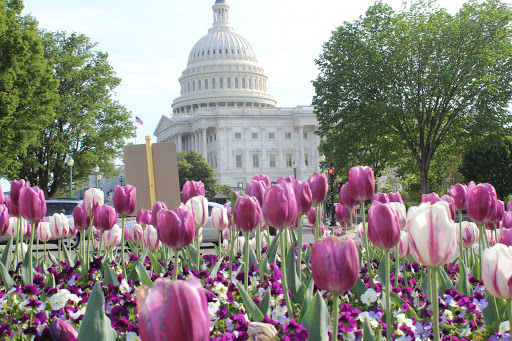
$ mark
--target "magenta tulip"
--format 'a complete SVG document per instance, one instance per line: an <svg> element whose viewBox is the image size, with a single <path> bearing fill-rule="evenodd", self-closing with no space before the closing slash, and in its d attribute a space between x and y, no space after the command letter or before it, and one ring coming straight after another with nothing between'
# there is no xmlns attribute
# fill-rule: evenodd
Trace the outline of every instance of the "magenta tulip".
<svg viewBox="0 0 512 341"><path fill-rule="evenodd" d="M137 214L136 219L137 223L144 226L148 225L152 223L151 218L151 211L145 209L141 209Z"/></svg>
<svg viewBox="0 0 512 341"><path fill-rule="evenodd" d="M226 210L227 214L227 218L230 225L231 224L232 216L232 211L231 207L227 205L223 205L223 206Z"/></svg>
<svg viewBox="0 0 512 341"><path fill-rule="evenodd" d="M5 235L6 232L8 227L9 227L9 218L8 209L5 205L1 205L0 203L0 236Z"/></svg>
<svg viewBox="0 0 512 341"><path fill-rule="evenodd" d="M253 175L253 180L259 180L264 181L264 182L267 188L271 186L271 182L268 176L262 174L260 175Z"/></svg>
<svg viewBox="0 0 512 341"><path fill-rule="evenodd" d="M512 228L512 210L510 211L505 211L502 217L502 226L507 229L508 229Z"/></svg>
<svg viewBox="0 0 512 341"><path fill-rule="evenodd" d="M311 207L312 203L312 195L310 187L308 182L302 182L299 180L295 180L292 184L297 203L298 216L304 216L302 215L307 214Z"/></svg>
<svg viewBox="0 0 512 341"><path fill-rule="evenodd" d="M484 224L489 221L494 217L496 209L496 193L494 189L491 185L487 184L479 184L468 192L466 199L466 211L469 216L475 223L480 224Z"/></svg>
<svg viewBox="0 0 512 341"><path fill-rule="evenodd" d="M377 201L384 204L384 203L388 203L390 202L388 197L386 193L375 193L372 197L372 202Z"/></svg>
<svg viewBox="0 0 512 341"><path fill-rule="evenodd" d="M466 187L468 186L458 183L452 186L451 186L449 191L449 195L453 198L456 210L459 211L465 210L465 204L467 192L468 188Z"/></svg>
<svg viewBox="0 0 512 341"><path fill-rule="evenodd" d="M359 256L357 247L352 239L348 237L340 238L334 236L330 236L316 241L313 246L311 253L311 269L313 278L316 286L320 289L339 294L352 288L359 277Z"/></svg>
<svg viewBox="0 0 512 341"><path fill-rule="evenodd" d="M277 179L276 184L280 184L285 182L290 183L291 183L296 180L295 179L294 176L290 176L286 177L281 177Z"/></svg>
<svg viewBox="0 0 512 341"><path fill-rule="evenodd" d="M265 194L262 210L264 220L268 224L276 228L286 228L292 225L297 218L298 209L297 208L297 202L293 188L291 184L285 182L278 185L274 185L268 188Z"/></svg>
<svg viewBox="0 0 512 341"><path fill-rule="evenodd" d="M54 317L52 321L50 326L50 330L51 340L56 341L73 341L78 339L78 333L73 326L66 321L58 319L59 318Z"/></svg>
<svg viewBox="0 0 512 341"><path fill-rule="evenodd" d="M8 208L9 213L11 217L17 217L20 215L19 208L19 197L22 189L28 187L29 187L29 183L22 179L20 180L15 180L11 182L11 188L10 192L9 197L4 199L5 203Z"/></svg>
<svg viewBox="0 0 512 341"><path fill-rule="evenodd" d="M189 211L178 207L174 211L167 210L163 210L158 214L157 229L158 236L162 243L173 249L180 249L189 245L193 241L195 233L194 220L193 214Z"/></svg>
<svg viewBox="0 0 512 341"><path fill-rule="evenodd" d="M237 229L245 232L252 231L255 227L259 225L261 221L261 208L256 198L246 195L244 195L238 199L235 204L235 208L233 214L233 220L236 225Z"/></svg>
<svg viewBox="0 0 512 341"><path fill-rule="evenodd" d="M93 225L99 230L103 232L109 230L117 223L118 219L118 215L113 207L106 205L102 205L96 209L96 212L93 218Z"/></svg>
<svg viewBox="0 0 512 341"><path fill-rule="evenodd" d="M3 205L4 203L4 198L5 200L4 195L0 184L0 205Z"/></svg>
<svg viewBox="0 0 512 341"><path fill-rule="evenodd" d="M315 208L311 208L308 212L307 214L308 222L313 226L315 225L316 221L316 213ZM320 221L322 221L323 217L323 209L320 209Z"/></svg>
<svg viewBox="0 0 512 341"><path fill-rule="evenodd" d="M512 200L508 201L510 202L507 202L506 206L506 210L508 211L512 211Z"/></svg>
<svg viewBox="0 0 512 341"><path fill-rule="evenodd" d="M486 289L492 296L508 300L512 298L512 268L510 265L512 262L512 247L501 244L497 244L483 251L482 260L482 278Z"/></svg>
<svg viewBox="0 0 512 341"><path fill-rule="evenodd" d="M403 204L403 200L400 193L399 192L393 193L391 192L387 194L387 196L389 200L389 202L396 202L402 204Z"/></svg>
<svg viewBox="0 0 512 341"><path fill-rule="evenodd" d="M75 227L80 231L88 230L90 226L90 222L91 218L85 211L81 205L77 205L74 209L72 213L72 214L74 221Z"/></svg>
<svg viewBox="0 0 512 341"><path fill-rule="evenodd" d="M355 207L355 206L359 205L360 202L356 199L353 198L350 190L350 186L349 183L345 183L345 184L341 186L339 196L339 203L344 206L351 208Z"/></svg>
<svg viewBox="0 0 512 341"><path fill-rule="evenodd" d="M124 216L131 215L135 210L137 205L136 198L136 187L129 185L124 186L117 186L114 191L112 199L113 205L118 215Z"/></svg>
<svg viewBox="0 0 512 341"><path fill-rule="evenodd" d="M23 187L20 193L19 198L19 210L22 217L28 221L34 222L43 218L46 214L46 203L44 193L42 190L35 186L36 187Z"/></svg>
<svg viewBox="0 0 512 341"><path fill-rule="evenodd" d="M382 203L378 201L372 201L368 215L368 238L378 247L382 249L392 249L397 245L400 240L400 235L401 227L397 212L391 205Z"/></svg>
<svg viewBox="0 0 512 341"><path fill-rule="evenodd" d="M187 203L192 197L199 196L205 196L205 190L204 185L200 180L199 182L193 181L188 181L183 185L182 192L182 203Z"/></svg>
<svg viewBox="0 0 512 341"><path fill-rule="evenodd" d="M263 197L265 193L265 191L267 187L264 181L260 180L253 180L247 184L245 193L256 198L260 204L261 207L263 203Z"/></svg>
<svg viewBox="0 0 512 341"><path fill-rule="evenodd" d="M155 228L157 225L157 217L158 213L162 210L167 210L167 207L164 202L158 201L154 203L151 213L151 226L152 224Z"/></svg>
<svg viewBox="0 0 512 341"><path fill-rule="evenodd" d="M512 230L508 229L505 229L501 231L498 238L498 242L507 246L512 246Z"/></svg>
<svg viewBox="0 0 512 341"><path fill-rule="evenodd" d="M104 192L96 188L89 188L89 189L85 191L84 196L83 204L83 208L90 217L94 216L96 211L98 207L102 206L104 203Z"/></svg>
<svg viewBox="0 0 512 341"><path fill-rule="evenodd" d="M439 199L446 202L449 204L449 208L450 214L452 219L455 219L456 212L456 208L454 200L452 197L445 195L444 195ZM436 202L436 200L434 200L431 202L432 204Z"/></svg>
<svg viewBox="0 0 512 341"><path fill-rule="evenodd" d="M335 210L336 216L341 226L344 226L350 224L350 208L347 207L340 204L337 204Z"/></svg>
<svg viewBox="0 0 512 341"><path fill-rule="evenodd" d="M325 199L327 195L328 187L327 177L325 173L319 174L321 173L315 173L309 180L309 185L312 195L312 204L317 204L322 203Z"/></svg>
<svg viewBox="0 0 512 341"><path fill-rule="evenodd" d="M495 223L496 223L500 222L503 218L503 217L505 210L505 206L504 202L500 200L496 200L496 206L495 213L492 219L490 220Z"/></svg>
<svg viewBox="0 0 512 341"><path fill-rule="evenodd" d="M186 340L189 341L205 341L209 339L210 320L207 297L199 280L192 278L187 281L172 281L168 279L158 278L149 290L146 286L141 287L137 293L137 305L139 316L139 334L142 341Z"/></svg>
<svg viewBox="0 0 512 341"><path fill-rule="evenodd" d="M434 192L427 194L422 194L421 203L425 203L434 201L434 203L440 200L440 198L438 194Z"/></svg>
<svg viewBox="0 0 512 341"><path fill-rule="evenodd" d="M371 167L364 166L357 166L349 169L349 181L350 191L353 199L355 199L359 201L363 201L371 199L375 191L375 182L374 173Z"/></svg>

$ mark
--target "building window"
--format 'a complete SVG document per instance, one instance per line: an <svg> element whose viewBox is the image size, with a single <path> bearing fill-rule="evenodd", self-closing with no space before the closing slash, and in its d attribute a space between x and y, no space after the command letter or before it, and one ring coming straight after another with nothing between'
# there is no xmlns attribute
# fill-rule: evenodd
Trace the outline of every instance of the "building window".
<svg viewBox="0 0 512 341"><path fill-rule="evenodd" d="M235 78L235 88L238 88L238 78Z"/></svg>
<svg viewBox="0 0 512 341"><path fill-rule="evenodd" d="M212 139L216 140L216 134L214 134L214 138Z"/></svg>
<svg viewBox="0 0 512 341"><path fill-rule="evenodd" d="M195 79L192 84L193 86L192 90L195 91Z"/></svg>
<svg viewBox="0 0 512 341"><path fill-rule="evenodd" d="M308 136L306 131L305 133L304 131L303 135L303 139L307 139L307 135Z"/></svg>
<svg viewBox="0 0 512 341"><path fill-rule="evenodd" d="M291 140L291 133L287 132L289 133L285 133L285 139L290 140Z"/></svg>
<svg viewBox="0 0 512 341"><path fill-rule="evenodd" d="M227 87L230 88L231 88L231 79L229 76L227 79Z"/></svg>
<svg viewBox="0 0 512 341"><path fill-rule="evenodd" d="M275 168L276 166L276 155L274 154L270 154L269 157L269 167L271 168Z"/></svg>
<svg viewBox="0 0 512 341"><path fill-rule="evenodd" d="M190 82L188 82L188 92L190 92Z"/></svg>
<svg viewBox="0 0 512 341"><path fill-rule="evenodd" d="M205 90L209 89L208 88L208 79L205 79Z"/></svg>
<svg viewBox="0 0 512 341"><path fill-rule="evenodd" d="M287 167L291 167L292 165L292 154L286 154L286 165Z"/></svg>
<svg viewBox="0 0 512 341"><path fill-rule="evenodd" d="M304 164L305 166L309 166L309 156L308 154L304 154Z"/></svg>
<svg viewBox="0 0 512 341"><path fill-rule="evenodd" d="M214 79L213 77L212 82L212 89L215 89L216 87L215 77Z"/></svg>
<svg viewBox="0 0 512 341"><path fill-rule="evenodd" d="M223 89L223 78L220 78L219 83L220 81L220 88Z"/></svg>
<svg viewBox="0 0 512 341"><path fill-rule="evenodd" d="M252 89L252 80L253 79L249 78L249 89Z"/></svg>
<svg viewBox="0 0 512 341"><path fill-rule="evenodd" d="M268 136L268 139L271 140L275 140L275 134L274 132L270 132Z"/></svg>
<svg viewBox="0 0 512 341"><path fill-rule="evenodd" d="M235 135L235 140L241 140L242 136L241 138L241 133L240 132L236 132Z"/></svg>
<svg viewBox="0 0 512 341"><path fill-rule="evenodd" d="M198 80L198 90L201 90L201 80Z"/></svg>
<svg viewBox="0 0 512 341"><path fill-rule="evenodd" d="M245 78L242 78L242 88L246 89L244 88L246 88Z"/></svg>
<svg viewBox="0 0 512 341"><path fill-rule="evenodd" d="M237 154L235 157L235 164L236 168L242 168L242 156L241 154Z"/></svg>
<svg viewBox="0 0 512 341"><path fill-rule="evenodd" d="M252 139L254 140L258 139L258 133L253 132L252 135Z"/></svg>
<svg viewBox="0 0 512 341"><path fill-rule="evenodd" d="M253 154L253 168L259 168L259 155L257 154Z"/></svg>

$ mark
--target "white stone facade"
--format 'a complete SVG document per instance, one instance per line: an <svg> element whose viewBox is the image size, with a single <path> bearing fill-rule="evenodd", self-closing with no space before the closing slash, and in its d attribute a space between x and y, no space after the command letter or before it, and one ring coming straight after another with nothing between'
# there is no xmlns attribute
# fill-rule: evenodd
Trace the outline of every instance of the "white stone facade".
<svg viewBox="0 0 512 341"><path fill-rule="evenodd" d="M314 133L319 126L311 106L298 106L294 108L276 108L274 96L268 95L266 85L267 77L257 61L256 56L250 44L229 26L229 7L224 0L217 0L213 6L214 18L213 26L206 35L195 44L190 53L187 67L180 78L181 96L172 101L173 115L163 115L154 133L158 142L174 142L177 146L178 151L195 151L202 154L215 171L220 184L234 186L241 182L245 184L252 180L253 174L267 174L274 182L278 177L293 175L292 162L297 162L297 179L306 180L318 167L318 147L320 140Z"/></svg>

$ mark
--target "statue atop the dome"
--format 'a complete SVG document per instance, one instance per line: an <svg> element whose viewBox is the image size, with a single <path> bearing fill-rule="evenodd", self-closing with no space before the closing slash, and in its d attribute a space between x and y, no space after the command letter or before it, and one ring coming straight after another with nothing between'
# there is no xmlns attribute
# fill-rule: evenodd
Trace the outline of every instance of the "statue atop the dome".
<svg viewBox="0 0 512 341"><path fill-rule="evenodd" d="M216 0L215 4L223 3L227 3L226 2L225 0Z"/></svg>

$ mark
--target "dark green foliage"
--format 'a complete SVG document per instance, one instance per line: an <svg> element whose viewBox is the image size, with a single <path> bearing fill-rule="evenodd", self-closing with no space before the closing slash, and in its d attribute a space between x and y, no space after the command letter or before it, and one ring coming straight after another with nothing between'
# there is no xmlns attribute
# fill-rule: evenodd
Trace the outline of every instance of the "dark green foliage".
<svg viewBox="0 0 512 341"><path fill-rule="evenodd" d="M182 151L178 153L178 162L179 182L180 188L183 188L184 183L187 181L202 181L205 188L206 196L214 195L219 192L221 188L213 170L201 154L200 154L192 150L189 153Z"/></svg>

